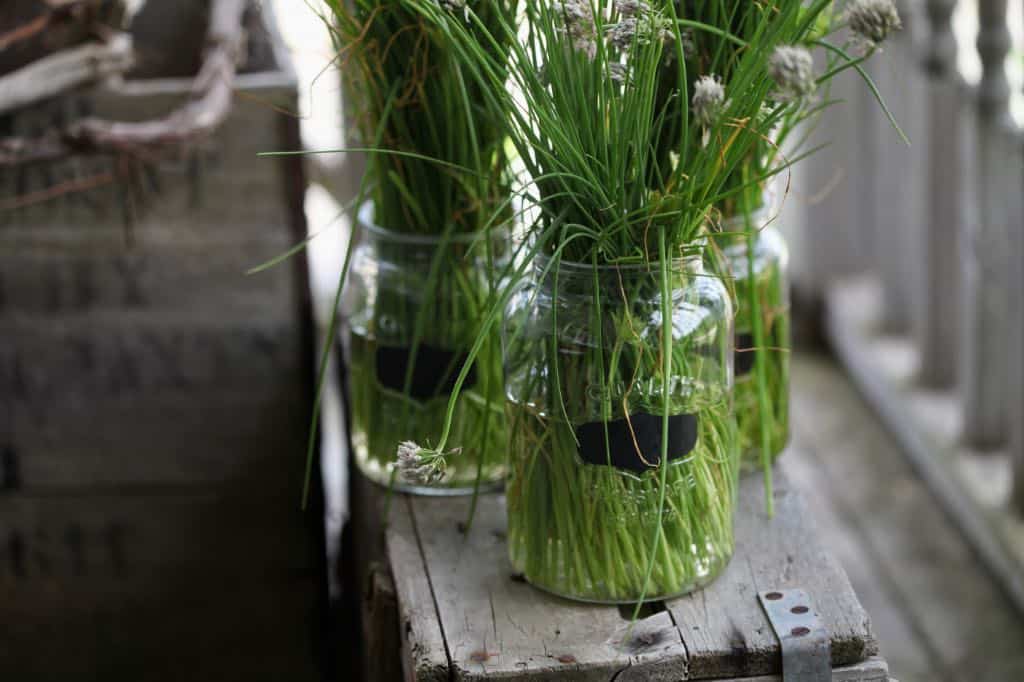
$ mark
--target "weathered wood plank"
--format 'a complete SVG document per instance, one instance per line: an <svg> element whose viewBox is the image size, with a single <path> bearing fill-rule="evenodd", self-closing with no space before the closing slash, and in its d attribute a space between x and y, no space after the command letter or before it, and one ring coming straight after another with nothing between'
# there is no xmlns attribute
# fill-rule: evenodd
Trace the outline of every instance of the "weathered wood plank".
<svg viewBox="0 0 1024 682"><path fill-rule="evenodd" d="M291 487L275 496L234 495L218 489L165 488L121 491L116 494L6 494L0 497L0 584L12 591L1 603L3 608L36 604L40 617L58 616L42 603L59 592L75 593L78 580L109 593L139 597L135 589L186 586L191 581L227 582L248 573L257 565L262 576L281 580L310 571L315 564L313 540ZM83 589L78 594L83 603L102 598Z"/></svg>
<svg viewBox="0 0 1024 682"><path fill-rule="evenodd" d="M386 567L375 563L369 570L367 582L363 589L362 607L363 639L365 668L363 672L365 679L381 682L400 682L402 678L402 661L395 653L401 650L401 630L399 625L397 596L393 582Z"/></svg>
<svg viewBox="0 0 1024 682"><path fill-rule="evenodd" d="M666 609L629 626L630 610L580 604L552 597L516 579L506 558L504 504L500 495L482 499L468 536L461 531L470 504L468 499L397 498L387 535L389 556L395 579L412 674L428 679L449 674L455 679L560 679L568 675L579 680L630 679L668 680L768 676L781 672L778 644L756 598L756 591L776 587L800 586L814 594L817 608L833 635L834 662L838 666L860 663L878 651L869 623L840 567L820 549L809 521L795 518L805 510L798 495L780 473L777 490L777 517L769 521L763 511L762 482L755 476L744 481L736 557L723 577L702 592L664 604ZM885 679L884 672L863 679Z"/></svg>
<svg viewBox="0 0 1024 682"><path fill-rule="evenodd" d="M402 638L402 660L405 679L430 682L449 681L449 659L447 645L436 606L431 582L432 576L424 560L419 537L410 502L402 496L395 495L391 509L386 534L386 546L394 583L398 594L399 620Z"/></svg>
<svg viewBox="0 0 1024 682"><path fill-rule="evenodd" d="M862 663L833 669L832 682L897 682L894 680L890 680L888 667L885 661L877 657L873 657ZM768 675L755 677L735 678L718 682L783 682L782 675Z"/></svg>
<svg viewBox="0 0 1024 682"><path fill-rule="evenodd" d="M748 476L742 481L736 525L737 553L723 575L703 591L668 604L686 644L693 679L777 673L780 665L778 642L757 600L757 592L778 588L803 588L815 601L814 606L831 634L833 666L856 663L878 652L868 617L858 602L847 577L832 557L823 551L802 498L780 470L775 479L775 519L769 519L765 511L763 484L759 476Z"/></svg>
<svg viewBox="0 0 1024 682"><path fill-rule="evenodd" d="M686 675L686 653L669 613L659 613L636 624L628 641L622 641L629 623L616 608L578 604L547 595L514 578L506 557L505 534L506 523L503 497L491 495L480 501L469 535L459 532L469 509L469 499L436 499L414 498L409 500L420 532L419 537L450 656L454 680L500 679L518 676L535 680L561 679L566 675L578 680L603 680L621 670L620 679L672 680Z"/></svg>
<svg viewBox="0 0 1024 682"><path fill-rule="evenodd" d="M794 394L794 412L817 414L814 424L795 419L796 438L821 454L816 459L835 493L834 499L842 514L858 522L865 536L864 552L875 561L883 578L900 589L900 603L929 643L938 672L935 679L960 682L969 669L973 680L1022 680L1024 660L1020 645L1024 638L1024 625L1003 594L980 567L978 556L942 514L936 514L934 501L901 455L900 449L871 416L851 387L835 379L835 370L823 364L803 363L794 372L794 380L804 387ZM878 352L877 348L866 347L866 352ZM925 451L933 458L939 455L934 451Z"/></svg>
<svg viewBox="0 0 1024 682"><path fill-rule="evenodd" d="M219 313L211 310L201 316L184 310L176 314L155 310L107 310L52 317L7 314L0 321L0 338L14 339L0 346L0 393L6 401L34 404L135 396L162 389L257 388L261 383L286 382L301 371L304 350L300 345L297 312L290 312L283 318L261 317L258 306L250 310L239 307Z"/></svg>
<svg viewBox="0 0 1024 682"><path fill-rule="evenodd" d="M1019 568L1024 562L1024 546L1016 544L1017 530L1005 512L1006 477L971 474L981 460L991 462L999 459L991 455L982 458L962 447L958 428L960 415L959 402L952 391L926 390L908 380L909 368L914 362L914 349L908 344L873 336L870 331L877 308L877 297L867 282L848 282L830 291L829 336L850 376L898 443L897 452L903 453L963 533L986 566L1000 581L1018 608L1024 611L1024 576Z"/></svg>
<svg viewBox="0 0 1024 682"><path fill-rule="evenodd" d="M321 571L312 521L300 512L294 495L248 498L201 490L152 489L108 495L36 495L6 494L0 497L0 620L4 622L0 659L0 676L4 679L213 679L236 680L270 679L315 680L314 641L321 590Z"/></svg>
<svg viewBox="0 0 1024 682"><path fill-rule="evenodd" d="M796 437L780 463L792 482L799 487L807 500L809 511L816 520L825 549L833 554L846 571L861 603L871 617L872 625L880 645L880 653L900 682L933 682L941 676L929 642L903 607L903 596L896 585L878 565L878 561L871 551L863 527L865 520L844 513L848 506L836 500L841 494L821 470L818 458L834 456L831 451L813 452ZM819 411L801 401L791 404L793 420L817 421ZM806 390L800 381L804 373L798 372L795 376L794 392ZM796 363L806 362L801 359L794 359ZM836 381L844 380L837 374Z"/></svg>
<svg viewBox="0 0 1024 682"><path fill-rule="evenodd" d="M76 491L131 485L223 484L228 487L251 485L253 491L278 490L298 483L304 464L304 440L310 419L300 384L294 381L290 387L275 384L249 391L215 390L199 395L193 390L176 391L168 390L122 398L88 399L76 403L29 408L0 401L6 418L0 440L5 457L0 467L11 488L38 491Z"/></svg>
<svg viewBox="0 0 1024 682"><path fill-rule="evenodd" d="M53 240L35 244L21 243L15 248L0 247L0 311L7 313L68 313L106 308L158 308L168 311L188 310L200 314L225 314L238 305L251 310L259 306L269 318L287 316L294 305L290 270L286 267L273 268L253 276L245 276L247 270L280 254L287 248L287 240L283 237L277 242L241 242L228 246L178 244L154 246L135 243L132 247L110 244L97 246L84 239L77 244Z"/></svg>
<svg viewBox="0 0 1024 682"><path fill-rule="evenodd" d="M186 587L148 586L133 599L113 599L100 590L92 593L106 600L83 607L77 597L95 588L83 581L74 593L53 591L57 596L20 609L8 601L9 592L0 588L0 616L4 621L3 644L0 648L0 676L7 680L107 680L140 679L157 682L206 679L230 682L276 681L317 682L322 679L311 644L317 636L315 590L293 578L279 580L238 578L229 582L196 582Z"/></svg>

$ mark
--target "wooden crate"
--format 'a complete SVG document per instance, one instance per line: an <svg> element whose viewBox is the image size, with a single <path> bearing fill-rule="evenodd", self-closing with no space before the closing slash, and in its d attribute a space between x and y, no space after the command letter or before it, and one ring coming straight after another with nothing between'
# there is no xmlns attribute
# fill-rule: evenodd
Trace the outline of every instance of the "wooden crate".
<svg viewBox="0 0 1024 682"><path fill-rule="evenodd" d="M139 198L126 183L111 183L0 214L0 399L0 449L17 470L3 478L28 491L122 485L225 484L236 490L249 484L255 494L300 478L312 393L311 322L306 261L302 255L267 272L247 277L244 271L279 254L305 237L303 165L297 157L258 159L258 151L298 148L297 84L287 56L264 7L254 2L246 17L248 55L235 80L236 92L228 119L214 134L173 154L150 157L140 177L146 189ZM165 115L186 97L193 85L187 71L203 41L194 39L195 21L207 13L208 3L149 4L133 23L141 74L9 117L10 131L23 133L88 114L115 120L145 120ZM31 194L68 177L87 177L119 162L107 157L82 157L9 169L0 176L0 197ZM157 58L169 50L174 59Z"/></svg>
<svg viewBox="0 0 1024 682"><path fill-rule="evenodd" d="M250 278L244 272L305 238L303 166L298 158L259 159L256 152L299 148L296 80L267 9L255 1L247 14L248 58L238 74L231 114L216 133L176 154L153 160L138 176L145 189L136 196L122 184L109 184L0 214L0 623L0 680L318 680L326 591L321 507L315 490L309 512L299 511L312 393L312 325L305 257ZM183 100L192 85L189 68L179 68L204 42L191 22L208 11L208 1L147 4L144 24L136 27L137 45L165 43L178 59L146 61L145 77L114 83L9 117L4 133L28 133L50 122L91 114L114 120L143 120L163 115ZM110 171L110 158L79 158L0 173L0 199L31 193L65 179Z"/></svg>
<svg viewBox="0 0 1024 682"><path fill-rule="evenodd" d="M651 604L651 614L631 625L632 609L580 604L549 596L514 577L506 557L504 505L500 495L482 499L468 537L459 530L471 503L467 500L396 496L384 540L384 570L369 573L364 603L366 664L371 679L462 680L712 680L763 682L782 680L780 645L756 597L761 590L804 588L831 636L833 680L849 682L886 682L889 678L868 619L839 564L822 550L800 495L781 473L776 475L776 518L768 519L764 511L763 482L757 475L742 480L736 529L738 550L724 574L703 590L683 598ZM363 519L378 517L384 494L361 481ZM377 534L364 526L360 543L372 545Z"/></svg>
<svg viewBox="0 0 1024 682"><path fill-rule="evenodd" d="M312 520L299 513L296 495L286 494L258 499L225 495L222 491L142 490L133 493L48 496L24 494L0 496L0 610L5 625L0 643L0 672L5 679L102 679L107 674L119 679L232 679L245 680L316 679L311 646L317 641L320 613L309 587L320 579L320 550L314 534L300 532Z"/></svg>

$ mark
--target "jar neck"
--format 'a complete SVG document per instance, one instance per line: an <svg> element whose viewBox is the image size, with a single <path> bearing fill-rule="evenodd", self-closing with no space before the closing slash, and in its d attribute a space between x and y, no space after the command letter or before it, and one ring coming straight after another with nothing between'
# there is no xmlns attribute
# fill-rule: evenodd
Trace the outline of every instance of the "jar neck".
<svg viewBox="0 0 1024 682"><path fill-rule="evenodd" d="M495 253L506 253L512 236L508 225L501 225L479 232L457 232L450 229L446 235L443 229L435 234L411 233L394 230L377 224L374 219L374 202L365 202L358 211L357 220L358 237L360 242L383 252L401 253L406 258L428 257L437 250L449 250L459 253L473 252L474 256L484 259L489 241Z"/></svg>
<svg viewBox="0 0 1024 682"><path fill-rule="evenodd" d="M754 231L756 241L764 231L775 229L774 222L777 218L777 213L766 205L746 214L724 217L716 224L712 224L712 235L716 246L721 249L746 245L748 231Z"/></svg>
<svg viewBox="0 0 1024 682"><path fill-rule="evenodd" d="M658 261L638 264L600 265L570 261L559 261L547 255L537 255L534 262L534 279L549 294L576 296L610 295L619 299L625 294L641 291L651 293L660 291L663 275L662 263ZM705 273L704 256L704 246L700 245L683 257L669 261L669 282L673 288L682 286Z"/></svg>

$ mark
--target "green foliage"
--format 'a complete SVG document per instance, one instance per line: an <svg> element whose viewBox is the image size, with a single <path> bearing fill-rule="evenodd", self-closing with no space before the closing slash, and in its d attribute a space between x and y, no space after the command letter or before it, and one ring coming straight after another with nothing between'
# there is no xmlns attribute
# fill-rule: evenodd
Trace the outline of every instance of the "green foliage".
<svg viewBox="0 0 1024 682"><path fill-rule="evenodd" d="M490 107L491 102L480 94L480 82L467 76L467 68L447 42L448 36L432 27L427 20L402 0L325 0L330 12L323 19L332 32L338 53L336 59L344 77L347 99L354 108L354 120L363 145L376 151L369 153L367 177L378 224L390 230L426 234L476 231L491 225L508 201L509 189L504 140L503 110ZM513 20L513 2L490 1L480 4L479 23L495 33ZM504 62L506 46L497 41L486 46L487 58L497 66ZM376 153L377 149L409 154Z"/></svg>

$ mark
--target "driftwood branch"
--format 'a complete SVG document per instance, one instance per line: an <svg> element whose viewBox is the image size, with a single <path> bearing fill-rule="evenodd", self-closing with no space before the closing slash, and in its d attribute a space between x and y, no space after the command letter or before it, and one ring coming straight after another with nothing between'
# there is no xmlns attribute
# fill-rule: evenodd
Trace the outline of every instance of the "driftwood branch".
<svg viewBox="0 0 1024 682"><path fill-rule="evenodd" d="M0 114L6 113L84 85L99 82L111 76L125 73L133 64L131 36L124 33L116 33L107 43L89 43L63 50L36 61L10 74L0 77Z"/></svg>
<svg viewBox="0 0 1024 682"><path fill-rule="evenodd" d="M242 18L247 0L212 0L203 65L194 80L191 95L183 105L162 118L143 122L120 122L91 118L83 119L61 130L36 138L14 138L0 139L0 166L14 166L26 163L57 160L78 153L138 153L184 143L209 134L221 124L230 112L236 69L243 43Z"/></svg>

